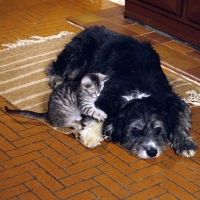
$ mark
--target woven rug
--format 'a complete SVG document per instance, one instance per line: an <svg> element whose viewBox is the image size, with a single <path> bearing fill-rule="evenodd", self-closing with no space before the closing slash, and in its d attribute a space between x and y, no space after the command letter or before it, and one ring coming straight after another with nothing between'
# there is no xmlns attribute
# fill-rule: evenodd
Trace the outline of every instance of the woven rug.
<svg viewBox="0 0 200 200"><path fill-rule="evenodd" d="M75 35L72 33L61 33L61 34L54 36L46 38L36 37L23 41L19 41L15 44L7 45L8 49L0 51L0 95L5 98L19 109L27 109L32 110L38 112L45 112L47 108L48 99L51 92L50 88L47 81L48 81L47 77L45 73L45 69L52 60L56 59L56 57L63 48L71 39ZM199 101L200 87L189 81L172 73L167 73L168 81L174 86L174 91L178 94L186 101L197 105ZM70 133L72 129L67 129L59 128L58 131L65 133Z"/></svg>

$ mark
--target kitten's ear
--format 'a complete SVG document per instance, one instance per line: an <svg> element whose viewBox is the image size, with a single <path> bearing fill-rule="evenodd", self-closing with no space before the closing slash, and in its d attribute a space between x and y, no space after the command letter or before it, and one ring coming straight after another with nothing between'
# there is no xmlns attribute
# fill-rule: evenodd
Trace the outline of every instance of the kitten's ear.
<svg viewBox="0 0 200 200"><path fill-rule="evenodd" d="M100 73L97 73L97 75L101 81L106 81L110 78L108 76Z"/></svg>
<svg viewBox="0 0 200 200"><path fill-rule="evenodd" d="M81 81L81 85L83 86L87 86L91 85L91 79L87 76L85 76Z"/></svg>

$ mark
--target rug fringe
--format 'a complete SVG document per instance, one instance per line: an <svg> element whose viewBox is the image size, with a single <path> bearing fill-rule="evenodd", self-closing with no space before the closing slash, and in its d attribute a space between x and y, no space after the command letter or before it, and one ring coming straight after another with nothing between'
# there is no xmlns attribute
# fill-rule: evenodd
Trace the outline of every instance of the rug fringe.
<svg viewBox="0 0 200 200"><path fill-rule="evenodd" d="M1 44L1 46L4 46L8 48L4 49L5 50L13 49L19 47L28 45L33 44L41 43L46 41L54 39L58 39L62 37L63 36L75 34L73 32L61 31L59 34L45 37L35 36L31 36L30 39L22 40L17 40L16 43Z"/></svg>
<svg viewBox="0 0 200 200"><path fill-rule="evenodd" d="M191 96L188 96L190 97L184 98L183 99L185 102L193 105L192 107L195 107L200 106L200 94L199 94L194 90L190 90L185 93Z"/></svg>

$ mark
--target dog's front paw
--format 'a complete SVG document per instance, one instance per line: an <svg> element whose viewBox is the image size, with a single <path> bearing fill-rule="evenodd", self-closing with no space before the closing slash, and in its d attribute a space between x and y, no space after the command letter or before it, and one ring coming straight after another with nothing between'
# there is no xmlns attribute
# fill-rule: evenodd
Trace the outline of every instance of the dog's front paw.
<svg viewBox="0 0 200 200"><path fill-rule="evenodd" d="M193 157L196 153L196 151L194 150L184 150L182 153L182 157L187 157L185 158L189 157Z"/></svg>
<svg viewBox="0 0 200 200"><path fill-rule="evenodd" d="M183 141L177 145L173 145L173 147L177 155L187 158L192 157L196 154L197 148L197 146L194 141L190 138L191 139L188 139L184 141Z"/></svg>

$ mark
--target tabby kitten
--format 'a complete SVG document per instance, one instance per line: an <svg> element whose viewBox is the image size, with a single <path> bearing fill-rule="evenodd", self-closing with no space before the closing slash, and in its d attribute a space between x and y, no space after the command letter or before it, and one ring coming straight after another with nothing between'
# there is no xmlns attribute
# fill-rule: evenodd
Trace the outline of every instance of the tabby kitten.
<svg viewBox="0 0 200 200"><path fill-rule="evenodd" d="M95 107L94 102L95 102L104 86L104 83L108 80L108 76L98 73L91 73L83 77L79 86L77 83L70 83L65 82L55 88L51 94L49 100L48 107L48 111L45 113L39 113L27 110L12 110L6 107L5 108L8 113L15 114L29 118L33 119L44 120L48 121L52 126L57 127L71 127L78 130L81 130L81 125L75 122L82 120L81 114L83 114L94 118L100 121L104 120L107 116L103 111Z"/></svg>

